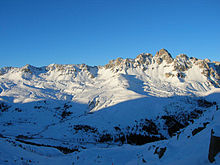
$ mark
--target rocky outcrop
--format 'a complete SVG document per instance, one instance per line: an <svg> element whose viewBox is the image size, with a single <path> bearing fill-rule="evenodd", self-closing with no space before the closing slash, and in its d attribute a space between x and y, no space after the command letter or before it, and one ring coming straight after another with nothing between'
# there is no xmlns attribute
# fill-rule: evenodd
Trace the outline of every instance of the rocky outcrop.
<svg viewBox="0 0 220 165"><path fill-rule="evenodd" d="M173 59L170 53L165 49L162 49L158 52L157 52L155 56L154 57L154 58L156 62L156 63L160 65L163 61L167 61L165 62L169 64L173 62Z"/></svg>
<svg viewBox="0 0 220 165"><path fill-rule="evenodd" d="M11 67L2 67L4 68L0 68L0 76L1 76L8 72L12 69L14 68Z"/></svg>
<svg viewBox="0 0 220 165"><path fill-rule="evenodd" d="M26 65L20 69L22 70L21 71L25 73L32 73L31 69L32 71L32 66L27 64L28 65Z"/></svg>
<svg viewBox="0 0 220 165"><path fill-rule="evenodd" d="M47 72L48 71L57 71L69 73L72 73L77 71L76 67L75 66L77 65L66 65L56 64L52 64L46 67ZM82 64L78 66L80 67L78 68L83 68L81 67L85 65L86 64Z"/></svg>
<svg viewBox="0 0 220 165"><path fill-rule="evenodd" d="M160 148L158 146L155 150L154 154L157 154L159 159L161 159L163 156L166 150L166 147Z"/></svg>
<svg viewBox="0 0 220 165"><path fill-rule="evenodd" d="M34 73L43 72L45 71L45 67L37 67L27 64L23 67L19 69L21 70L19 71L26 73L30 73L30 74Z"/></svg>
<svg viewBox="0 0 220 165"><path fill-rule="evenodd" d="M93 78L95 78L97 76L97 72L98 68L97 66L89 66L85 64L76 64L78 65L72 64L73 65L69 64L65 65L56 64L52 64L48 66L47 66L45 70L48 72L59 72L61 76L62 75L70 75L75 78L79 72L83 72L89 75L88 76L88 77Z"/></svg>
<svg viewBox="0 0 220 165"><path fill-rule="evenodd" d="M220 123L219 125L220 117L220 112L218 106L216 106L216 110L212 118L213 122L212 126L210 142L209 147L209 151L208 158L211 163L215 161L215 159L220 152ZM218 164L217 161L216 163Z"/></svg>
<svg viewBox="0 0 220 165"><path fill-rule="evenodd" d="M130 68L141 68L143 72L147 71L148 69L153 71L156 67L158 69L159 67L163 70L161 67L164 67L164 77L166 78L170 78L174 77L178 78L181 82L185 81L185 78L188 76L187 71L195 66L199 66L200 70L200 73L205 76L210 83L216 87L220 87L220 62L212 62L208 59L201 60L194 57L190 57L190 58L185 54L181 54L176 56L176 59L172 58L171 54L165 49L162 49L157 52L155 56L151 56L153 55L149 53L144 53L140 54L134 59L126 59L118 58L114 60L111 60L108 64L104 65L105 69L110 69L114 72L119 73L123 72L123 75ZM169 67L171 68L167 70L166 68L170 68Z"/></svg>
<svg viewBox="0 0 220 165"><path fill-rule="evenodd" d="M138 64L139 66L144 64L149 65L152 63L152 58L153 58L152 54L148 53L141 53L143 54L139 54L135 59L135 60Z"/></svg>
<svg viewBox="0 0 220 165"><path fill-rule="evenodd" d="M118 58L114 60L109 61L109 63L105 65L106 70L107 69L115 67L113 66L118 66L122 64L123 60L120 56L119 58Z"/></svg>
<svg viewBox="0 0 220 165"><path fill-rule="evenodd" d="M215 72L214 75L215 73L215 78L219 80L220 80L220 63L215 63L214 68L215 66Z"/></svg>
<svg viewBox="0 0 220 165"><path fill-rule="evenodd" d="M188 56L184 54L181 54L177 56L174 61L174 70L176 70L182 72L187 70L192 67L192 63L190 61Z"/></svg>
<svg viewBox="0 0 220 165"><path fill-rule="evenodd" d="M219 86L220 82L220 64L217 62L215 62L211 63L210 60L204 59L206 60L198 60L194 63L197 65L202 69L202 72L201 73L208 78L213 80L214 79L215 79L214 83L212 80L212 84L213 82L215 86L216 84L219 88L220 84Z"/></svg>
<svg viewBox="0 0 220 165"><path fill-rule="evenodd" d="M179 78L185 78L186 76L183 72L179 72L175 75Z"/></svg>
<svg viewBox="0 0 220 165"><path fill-rule="evenodd" d="M96 97L94 98L90 101L88 103L89 110L91 110L95 108L97 105L98 107L99 102L100 102L98 98L99 97Z"/></svg>
<svg viewBox="0 0 220 165"><path fill-rule="evenodd" d="M215 161L215 157L220 151L220 137L216 136L213 135L213 131L211 134L211 136L209 149L209 153L208 158L211 163Z"/></svg>
<svg viewBox="0 0 220 165"><path fill-rule="evenodd" d="M175 76L173 74L169 72L170 73L165 73L165 77L167 78Z"/></svg>
<svg viewBox="0 0 220 165"><path fill-rule="evenodd" d="M197 65L201 68L204 69L209 69L209 66L207 61L203 60L198 60L196 64Z"/></svg>

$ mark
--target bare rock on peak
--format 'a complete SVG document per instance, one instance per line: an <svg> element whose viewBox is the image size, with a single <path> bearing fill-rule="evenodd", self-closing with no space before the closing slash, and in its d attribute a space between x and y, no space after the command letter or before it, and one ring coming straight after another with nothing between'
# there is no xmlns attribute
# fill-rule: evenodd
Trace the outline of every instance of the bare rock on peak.
<svg viewBox="0 0 220 165"><path fill-rule="evenodd" d="M207 58L203 60L206 61L208 63L212 62L211 61L211 60Z"/></svg>
<svg viewBox="0 0 220 165"><path fill-rule="evenodd" d="M167 78L175 76L173 74L169 72L170 73L165 73L165 77Z"/></svg>
<svg viewBox="0 0 220 165"><path fill-rule="evenodd" d="M25 66L21 68L21 71L27 73L32 73L36 70L40 70L40 68L35 67L29 64L26 64Z"/></svg>
<svg viewBox="0 0 220 165"><path fill-rule="evenodd" d="M156 56L168 55L171 56L169 52L165 49L164 48L160 50L158 50L160 51L156 53Z"/></svg>
<svg viewBox="0 0 220 165"><path fill-rule="evenodd" d="M168 64L173 62L173 59L170 53L165 49L162 49L158 52L157 52L155 56L156 60L157 63L160 64L163 62L164 59Z"/></svg>
<svg viewBox="0 0 220 165"><path fill-rule="evenodd" d="M152 54L148 53L143 53L139 54L136 58L137 59L142 58L143 59L148 57L152 58L153 57Z"/></svg>
<svg viewBox="0 0 220 165"><path fill-rule="evenodd" d="M185 54L181 54L176 57L177 58L181 59L185 61L189 60L189 57Z"/></svg>
<svg viewBox="0 0 220 165"><path fill-rule="evenodd" d="M205 69L203 68L208 69L209 69L209 65L208 65L207 61L203 60L198 60L196 64L199 65L200 68Z"/></svg>
<svg viewBox="0 0 220 165"><path fill-rule="evenodd" d="M0 68L0 76L6 74L4 73L8 73L12 68L13 70L13 67L2 67L4 68Z"/></svg>
<svg viewBox="0 0 220 165"><path fill-rule="evenodd" d="M147 65L151 64L153 56L151 55L153 54L147 53L143 53L141 54L140 54L135 58L135 62L136 61L141 64L147 64Z"/></svg>
<svg viewBox="0 0 220 165"><path fill-rule="evenodd" d="M120 66L118 65L122 64L123 60L123 58L119 57L118 58L114 60L110 60L108 64L105 65L106 70L107 69L112 68L115 66Z"/></svg>
<svg viewBox="0 0 220 165"><path fill-rule="evenodd" d="M197 64L202 70L201 74L202 73L205 76L212 79L213 79L214 77L215 81L212 81L212 84L217 87L220 87L219 81L220 79L220 69L219 65L215 64L216 63L211 63L206 60L199 60L196 62L196 66ZM216 65L213 65L214 64Z"/></svg>
<svg viewBox="0 0 220 165"><path fill-rule="evenodd" d="M123 59L120 57L116 59L115 62L116 65L120 65L122 63Z"/></svg>
<svg viewBox="0 0 220 165"><path fill-rule="evenodd" d="M214 66L213 72L215 72L213 74L216 79L220 81L220 63L215 65Z"/></svg>
<svg viewBox="0 0 220 165"><path fill-rule="evenodd" d="M174 60L174 70L182 72L187 70L192 67L192 62L191 62L189 57L185 54L181 54L177 56L176 57Z"/></svg>
<svg viewBox="0 0 220 165"><path fill-rule="evenodd" d="M198 61L198 59L194 57L190 57L190 61L194 64Z"/></svg>
<svg viewBox="0 0 220 165"><path fill-rule="evenodd" d="M185 78L186 76L183 72L179 72L175 75L179 78Z"/></svg>

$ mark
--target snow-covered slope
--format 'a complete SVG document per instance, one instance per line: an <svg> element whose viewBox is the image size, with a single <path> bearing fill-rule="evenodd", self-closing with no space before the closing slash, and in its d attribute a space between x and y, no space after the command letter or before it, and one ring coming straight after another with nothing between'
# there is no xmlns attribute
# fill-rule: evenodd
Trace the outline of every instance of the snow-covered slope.
<svg viewBox="0 0 220 165"><path fill-rule="evenodd" d="M55 99L73 101L86 104L95 101L99 101L99 103L91 109L96 110L113 105L123 101L144 97L147 95L163 96L164 97L176 95L187 95L192 94L201 95L205 92L220 86L220 64L216 62L214 63L207 60L199 60L195 58L189 58L185 55L180 55L173 59L169 53L164 49L161 49L154 57L150 54L140 54L134 59L126 59L124 60L120 58L111 61L105 66L94 67L88 66L84 64L80 65L62 65L52 64L46 67L37 68L30 65L27 65L21 68L15 68L11 67L5 68L1 68L0 73L0 91L1 99L7 101L7 100L16 103L20 102L24 103L26 102L43 100L48 99Z"/></svg>
<svg viewBox="0 0 220 165"><path fill-rule="evenodd" d="M209 143L210 130L215 123L213 119L220 103L219 97L220 77L220 63L188 57L182 54L173 59L167 50L162 49L154 56L148 53L140 54L134 59L125 59L119 58L111 61L105 66L70 65L64 65L52 64L48 66L39 68L29 65L19 68L8 67L0 69L0 163L5 164L59 164L63 163L70 164L144 164L150 162L154 164L184 164L194 162L191 164L208 164L207 153L207 147ZM184 156L193 148L195 155L190 157ZM201 146L195 147L196 142L200 143L204 142Z"/></svg>

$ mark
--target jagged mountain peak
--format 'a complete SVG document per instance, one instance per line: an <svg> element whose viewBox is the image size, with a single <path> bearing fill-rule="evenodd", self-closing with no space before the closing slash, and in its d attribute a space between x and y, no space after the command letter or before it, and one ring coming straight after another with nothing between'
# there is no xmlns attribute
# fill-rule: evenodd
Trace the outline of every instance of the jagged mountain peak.
<svg viewBox="0 0 220 165"><path fill-rule="evenodd" d="M149 53L143 53L139 54L136 58L137 59L143 58L141 59L146 58L148 57L149 58L153 58L153 55Z"/></svg>
<svg viewBox="0 0 220 165"><path fill-rule="evenodd" d="M140 71L144 74L154 79L162 81L171 82L182 82L201 81L206 81L210 83L215 86L219 86L220 78L219 80L220 75L219 62L212 62L208 59L202 60L192 57L189 58L186 54L181 54L176 56L176 58L172 58L171 54L165 49L162 49L157 52L155 56L149 53L145 53L139 54L135 59L128 58L124 59L120 57L114 60L112 60L104 66L89 66L85 64L51 64L47 66L43 67L35 67L28 64L21 68L6 67L0 69L0 75L4 77L8 77L10 75L14 78L21 76L21 78L30 79L35 79L31 76L43 77L44 78L49 77L56 81L59 80L66 79L64 80L92 81L88 79L97 77L101 71L104 72L109 69L114 75L115 73L122 74L133 74L138 75ZM193 75L198 75L195 79ZM5 74L9 75L3 76ZM20 74L16 74L19 72Z"/></svg>
<svg viewBox="0 0 220 165"><path fill-rule="evenodd" d="M111 60L105 67L106 69L110 69L114 72L121 73L126 73L132 69L140 69L146 73L150 74L151 77L165 81L176 81L185 82L195 80L199 78L199 82L201 79L205 80L215 86L219 86L220 79L219 78L220 73L218 67L219 66L216 62L214 63L207 59L203 60L192 57L189 58L186 54L181 54L176 56L176 58L172 58L171 54L165 49L161 49L161 50L157 52L155 56L149 53L144 53L140 54L134 59L126 59L118 58L115 60ZM196 74L201 76L196 76L197 78L193 78Z"/></svg>
<svg viewBox="0 0 220 165"><path fill-rule="evenodd" d="M186 61L187 60L189 60L189 57L185 54L180 54L176 56L176 60L178 57L178 59L182 59Z"/></svg>
<svg viewBox="0 0 220 165"><path fill-rule="evenodd" d="M29 64L27 64L21 68L19 69L23 72L30 73L33 73L45 71L46 67L36 67Z"/></svg>
<svg viewBox="0 0 220 165"><path fill-rule="evenodd" d="M125 74L138 76L142 74L149 77L154 80L167 82L171 83L176 82L188 83L197 82L207 82L209 85L219 87L220 81L220 75L219 62L212 62L206 59L202 60L192 57L189 58L186 54L181 54L176 56L176 58L172 58L171 54L165 49L159 50L154 57L151 53L145 53L139 54L135 59L128 58L124 59L120 57L114 60L112 60L104 66L89 66L85 64L51 64L47 66L43 67L35 67L28 64L23 67L19 68L7 67L0 69L0 75L5 78L10 77L14 80L17 79L21 80L26 79L34 80L37 78L49 79L55 81L67 80L72 81L90 82L94 78L98 78L102 74L108 70L110 70L111 74Z"/></svg>
<svg viewBox="0 0 220 165"><path fill-rule="evenodd" d="M164 49L159 50L154 57L155 61L159 64L160 64L165 60L168 64L173 62L173 59L171 55L167 50L163 48Z"/></svg>
<svg viewBox="0 0 220 165"><path fill-rule="evenodd" d="M167 55L171 56L172 55L168 52L169 51L164 48L160 49L156 54L156 57L158 55L159 56L163 55Z"/></svg>

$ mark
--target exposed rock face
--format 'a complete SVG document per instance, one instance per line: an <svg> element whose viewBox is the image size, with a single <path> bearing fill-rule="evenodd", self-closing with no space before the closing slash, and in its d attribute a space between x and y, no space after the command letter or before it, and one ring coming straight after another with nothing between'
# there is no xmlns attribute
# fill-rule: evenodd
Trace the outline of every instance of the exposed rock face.
<svg viewBox="0 0 220 165"><path fill-rule="evenodd" d="M216 136L215 136L211 134L210 144L209 149L209 153L208 158L211 163L213 163L215 161L215 157L220 151L220 137Z"/></svg>
<svg viewBox="0 0 220 165"><path fill-rule="evenodd" d="M217 61L212 62L208 59L201 60L194 57L189 57L184 54L177 55L175 59L173 59L170 53L165 49L162 49L157 52L155 56L149 53L144 53L140 54L134 59L128 58L124 59L120 57L112 60L107 64L103 68L103 66L98 67L96 66L92 67L85 64L67 64L69 65L52 64L45 67L35 67L30 65L26 65L21 68L16 68L8 67L0 68L0 77L9 72L21 72L24 77L30 78L39 74L44 74L46 75L52 72L58 72L57 76L65 76L59 78L64 80L66 75L73 79L82 74L87 76L87 78L92 79L96 77L98 73L98 70L102 68L109 69L114 73L119 73L127 74L129 70L134 70L140 68L140 70L151 76L157 75L161 75L162 80L166 79L171 82L172 78L177 78L182 82L186 81L189 77L187 73L194 70L188 71L192 68L196 67L199 74L203 74L200 76L209 81L211 86L220 87L220 62L215 62Z"/></svg>
<svg viewBox="0 0 220 165"><path fill-rule="evenodd" d="M207 61L203 60L198 60L196 64L199 65L200 68L205 69L203 68L208 69L209 69L209 66Z"/></svg>
<svg viewBox="0 0 220 165"><path fill-rule="evenodd" d="M123 59L119 57L119 59L118 57L115 61L115 65L120 65L122 63Z"/></svg>
<svg viewBox="0 0 220 165"><path fill-rule="evenodd" d="M179 78L185 78L185 74L181 72L180 72L175 75Z"/></svg>
<svg viewBox="0 0 220 165"><path fill-rule="evenodd" d="M124 60L120 57L115 60L113 60L109 61L109 63L105 65L105 67L106 69L111 68L115 66L119 66L123 61Z"/></svg>
<svg viewBox="0 0 220 165"><path fill-rule="evenodd" d="M90 101L89 101L88 105L90 110L91 110L96 107L99 103L99 99L96 97L94 98Z"/></svg>
<svg viewBox="0 0 220 165"><path fill-rule="evenodd" d="M55 64L51 64L44 69L48 72L58 72L59 74L65 76L63 75L68 75L73 77L73 78L77 77L78 74L82 72L83 72L89 76L87 77L94 78L95 78L97 74L98 67L96 66L89 66L85 64L69 64L65 65Z"/></svg>
<svg viewBox="0 0 220 165"><path fill-rule="evenodd" d="M165 55L172 56L170 54L166 49L162 48L163 49L159 50L160 51L156 53L156 56L160 56Z"/></svg>
<svg viewBox="0 0 220 165"><path fill-rule="evenodd" d="M160 64L165 60L168 64L172 63L173 61L173 59L170 53L165 49L161 49L159 52L158 51L154 57L157 63Z"/></svg>
<svg viewBox="0 0 220 165"><path fill-rule="evenodd" d="M219 80L220 80L220 63L218 64L217 62L215 65L215 71L214 75L215 73L215 78Z"/></svg>
<svg viewBox="0 0 220 165"><path fill-rule="evenodd" d="M193 64L197 62L195 61L198 61L198 59L194 57L190 57L190 60Z"/></svg>
<svg viewBox="0 0 220 165"><path fill-rule="evenodd" d="M13 68L11 67L2 67L4 68L0 68L0 76L3 75L8 72Z"/></svg>
<svg viewBox="0 0 220 165"><path fill-rule="evenodd" d="M183 82L187 76L186 72L190 69L195 66L199 66L200 70L200 74L201 73L210 81L212 85L219 87L220 85L220 62L212 62L208 59L201 60L194 57L189 58L186 54L182 54L178 55L175 59L173 59L170 53L165 49L161 49L161 50L157 52L155 56L151 56L153 55L149 53L144 53L140 54L134 59L127 59L117 58L116 60L112 60L106 65L105 66L106 69L110 69L114 72L119 72L128 70L130 68L141 68L143 72L147 71L149 69L153 70L154 69L160 67L168 68L172 68L172 70L165 71L163 74L165 78L170 78L174 77L181 78L182 83Z"/></svg>
<svg viewBox="0 0 220 165"><path fill-rule="evenodd" d="M37 68L28 64L21 68L21 71L27 73L32 73L34 69L35 71Z"/></svg>
<svg viewBox="0 0 220 165"><path fill-rule="evenodd" d="M192 64L189 59L187 55L183 54L181 54L177 56L175 60L174 58L174 70L182 72L187 70L192 67Z"/></svg>
<svg viewBox="0 0 220 165"><path fill-rule="evenodd" d="M213 62L212 64L209 60L205 59L206 60L197 60L197 62L195 64L199 66L202 70L201 74L202 73L205 76L212 80L212 84L215 85L219 86L220 82L220 66L218 62ZM213 79L217 79L215 80L213 82Z"/></svg>
<svg viewBox="0 0 220 165"><path fill-rule="evenodd" d="M168 78L172 76L175 76L171 73L165 73L166 78Z"/></svg>
<svg viewBox="0 0 220 165"><path fill-rule="evenodd" d="M139 55L138 55L135 60L140 66L140 64L144 64L148 65L152 63L152 58L153 58L152 54L148 53L143 53Z"/></svg>
<svg viewBox="0 0 220 165"><path fill-rule="evenodd" d="M155 154L157 154L160 160L162 158L166 150L166 147L162 148L157 147L154 153Z"/></svg>

